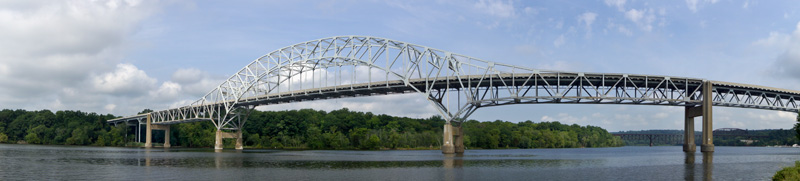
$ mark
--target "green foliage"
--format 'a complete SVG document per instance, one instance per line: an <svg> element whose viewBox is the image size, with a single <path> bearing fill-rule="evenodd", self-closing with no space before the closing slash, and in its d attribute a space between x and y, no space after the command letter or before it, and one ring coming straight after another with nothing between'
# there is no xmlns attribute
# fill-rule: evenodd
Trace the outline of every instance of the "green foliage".
<svg viewBox="0 0 800 181"><path fill-rule="evenodd" d="M211 122L206 121L202 122L197 122L187 123L172 125L171 129L177 137L177 141L173 143L176 145L190 147L210 147L214 146L215 140L215 134L216 129Z"/></svg>
<svg viewBox="0 0 800 181"><path fill-rule="evenodd" d="M366 149L370 150L386 148L395 149L438 149L442 144L442 130L445 120L438 116L422 119L410 118L351 111L346 108L329 112L308 109L272 112L268 111L253 111L243 129L244 145L251 148L296 149ZM0 113L0 142L15 142L23 140L33 144L52 144L114 146L125 146L135 139L133 135L135 130L125 125L113 126L107 124L106 120L116 118L112 115L102 115L77 111L62 111L52 112L48 110L32 111L4 109ZM620 146L621 142L602 128L590 126L564 125L557 122L534 123L530 121L513 123L503 121L481 122L470 120L463 124L465 146L472 148L558 148ZM196 147L210 147L214 145L216 128L210 121L197 122L171 125L171 142L173 146ZM163 134L153 134L153 142L163 142ZM139 113L153 112L146 109Z"/></svg>
<svg viewBox="0 0 800 181"><path fill-rule="evenodd" d="M796 118L797 124L796 122L793 128L795 132L795 139L796 137L799 141L800 139L800 111L798 114L797 120Z"/></svg>
<svg viewBox="0 0 800 181"><path fill-rule="evenodd" d="M155 112L153 110L149 109L144 109L144 110L136 114L141 114Z"/></svg>
<svg viewBox="0 0 800 181"><path fill-rule="evenodd" d="M71 145L85 145L90 144L90 138L89 138L87 130L82 128L77 128L72 131L71 137L66 139L66 144Z"/></svg>
<svg viewBox="0 0 800 181"><path fill-rule="evenodd" d="M465 134L464 143L466 147L495 149L493 148L565 148L588 147L601 147L622 146L623 143L621 139L612 135L605 130L599 127L591 126L568 125L557 122L547 122L535 123L531 121L516 123L507 122L498 120L493 122L480 122L471 120L464 123L464 130Z"/></svg>
<svg viewBox="0 0 800 181"><path fill-rule="evenodd" d="M0 143L6 143L8 140L8 136L6 134L2 133L0 133Z"/></svg>
<svg viewBox="0 0 800 181"><path fill-rule="evenodd" d="M79 111L61 111L53 112L49 110L32 111L3 109L5 110L0 110L0 134L4 138L0 142L12 142L25 141L31 144L66 144L87 145L91 144L107 146L117 146L124 145L126 132L125 127L113 128L105 122L115 116L111 115L101 115L94 113L87 113ZM96 143L92 140L98 140L102 143Z"/></svg>
<svg viewBox="0 0 800 181"><path fill-rule="evenodd" d="M380 139L378 136L373 134L369 138L366 142L364 148L369 149L376 149L380 148L381 144Z"/></svg>
<svg viewBox="0 0 800 181"><path fill-rule="evenodd" d="M793 181L800 180L800 161L795 161L795 166L787 167L786 167L779 171L774 175L772 179L775 181Z"/></svg>

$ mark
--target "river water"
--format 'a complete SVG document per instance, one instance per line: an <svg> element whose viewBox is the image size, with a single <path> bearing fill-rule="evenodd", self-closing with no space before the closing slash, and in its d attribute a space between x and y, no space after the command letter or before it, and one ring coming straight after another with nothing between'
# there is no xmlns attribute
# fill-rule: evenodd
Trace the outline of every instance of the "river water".
<svg viewBox="0 0 800 181"><path fill-rule="evenodd" d="M105 180L161 180L165 179L196 180L711 180L768 180L778 170L800 160L800 149L793 148L745 147L717 147L713 154L698 153L684 154L680 146L597 148L547 149L468 150L462 155L442 155L439 150L387 151L328 151L314 150L304 151L252 150L215 152L211 149L177 148L168 149L158 148L153 149L131 148L63 146L0 144L0 180L39 180L43 179L74 180L98 179Z"/></svg>

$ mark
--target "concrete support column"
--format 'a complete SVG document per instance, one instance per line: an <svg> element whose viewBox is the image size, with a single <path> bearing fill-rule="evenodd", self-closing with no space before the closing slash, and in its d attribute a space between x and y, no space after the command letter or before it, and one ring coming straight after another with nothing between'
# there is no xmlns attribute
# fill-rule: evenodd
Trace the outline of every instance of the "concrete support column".
<svg viewBox="0 0 800 181"><path fill-rule="evenodd" d="M138 120L137 124L137 128L135 136L136 136L136 142L141 142L141 120Z"/></svg>
<svg viewBox="0 0 800 181"><path fill-rule="evenodd" d="M443 154L451 154L455 153L455 150L453 142L453 128L450 122L448 122L444 125L443 132L443 144L441 148Z"/></svg>
<svg viewBox="0 0 800 181"><path fill-rule="evenodd" d="M712 103L713 99L712 94L712 83L709 81L705 81L703 84L702 94L703 94L702 110L703 118L703 128L702 137L701 152L714 152L713 136L712 115Z"/></svg>
<svg viewBox="0 0 800 181"><path fill-rule="evenodd" d="M236 138L235 149L238 150L243 150L243 142L242 133L241 129L238 129L236 133Z"/></svg>
<svg viewBox="0 0 800 181"><path fill-rule="evenodd" d="M223 134L221 130L219 129L217 129L216 133L215 146L215 150L219 150L223 149L223 143L222 138Z"/></svg>
<svg viewBox="0 0 800 181"><path fill-rule="evenodd" d="M163 147L165 148L169 148L171 147L170 142L170 125L164 125L163 127L165 131L165 141Z"/></svg>
<svg viewBox="0 0 800 181"><path fill-rule="evenodd" d="M686 106L685 109L685 127L683 151L686 152L695 152L696 150L695 136L694 133L695 133L694 128L694 118L702 115L702 107Z"/></svg>
<svg viewBox="0 0 800 181"><path fill-rule="evenodd" d="M465 149L465 147L463 143L463 136L464 136L462 127L460 126L456 126L458 127L452 127L453 131L453 139L454 149L455 153L464 153Z"/></svg>
<svg viewBox="0 0 800 181"><path fill-rule="evenodd" d="M148 114L146 120L146 136L145 140L146 140L145 144L145 148L152 148L152 129L151 120L151 116L152 115Z"/></svg>

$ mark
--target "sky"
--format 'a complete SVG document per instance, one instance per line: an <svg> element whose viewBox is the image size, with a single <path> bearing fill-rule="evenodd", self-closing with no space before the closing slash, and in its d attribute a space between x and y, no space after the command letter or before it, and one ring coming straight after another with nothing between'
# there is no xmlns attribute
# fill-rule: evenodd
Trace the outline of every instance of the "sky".
<svg viewBox="0 0 800 181"><path fill-rule="evenodd" d="M382 37L435 48L491 61L532 68L584 72L644 74L689 77L800 90L800 5L800 1L718 0L654 1L618 0L576 1L460 0L316 0L271 1L95 0L0 0L0 109L55 110L77 110L122 116L134 114L146 108L158 110L182 106L200 98L240 69L262 55L296 43L333 36L354 35ZM502 106L478 109L470 118L481 121L559 121L563 123L600 126L610 131L683 128L683 108L666 106L534 104ZM287 110L309 108L329 111L344 108L352 110L418 118L427 118L438 113L421 93L360 98L353 98L264 106L259 110ZM714 107L714 128L775 129L793 127L797 113L736 108ZM701 129L699 117L694 128Z"/></svg>

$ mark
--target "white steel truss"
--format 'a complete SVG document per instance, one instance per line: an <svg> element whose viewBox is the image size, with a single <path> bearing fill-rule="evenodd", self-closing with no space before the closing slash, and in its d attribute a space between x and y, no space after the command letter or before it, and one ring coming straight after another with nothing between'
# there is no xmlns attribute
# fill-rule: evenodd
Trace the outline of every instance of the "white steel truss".
<svg viewBox="0 0 800 181"><path fill-rule="evenodd" d="M704 79L647 75L568 72L528 68L487 61L428 47L382 38L362 36L339 36L304 42L282 48L256 59L197 101L187 106L152 112L153 124L172 124L184 122L211 120L218 129L237 129L244 124L242 117L256 106L347 97L369 96L400 93L422 93L448 122L461 122L471 115L477 108L513 104L564 103L664 105L673 106L700 106ZM800 92L759 86L712 81L713 105L720 106L775 110L797 112ZM111 120L110 122L141 117L141 115Z"/></svg>

